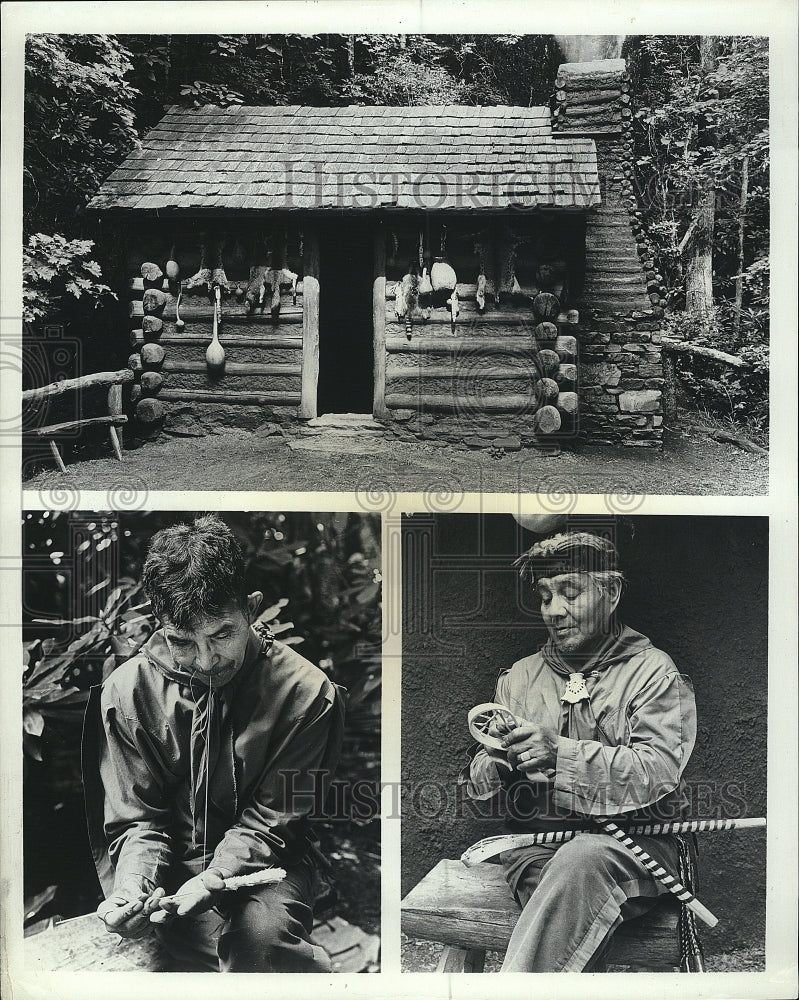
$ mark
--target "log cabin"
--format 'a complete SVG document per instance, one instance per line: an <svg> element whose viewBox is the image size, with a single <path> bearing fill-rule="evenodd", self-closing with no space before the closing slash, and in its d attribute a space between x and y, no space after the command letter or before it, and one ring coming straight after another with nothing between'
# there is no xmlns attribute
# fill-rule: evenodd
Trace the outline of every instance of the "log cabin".
<svg viewBox="0 0 799 1000"><path fill-rule="evenodd" d="M173 107L102 186L90 205L113 238L129 303L133 416L141 428L188 421L199 429L271 421L293 429L325 414L364 414L401 438L438 439L476 447L558 447L568 441L658 447L662 436L661 283L642 226L633 184L630 85L623 59L560 65L551 107L463 106L385 107Z"/></svg>

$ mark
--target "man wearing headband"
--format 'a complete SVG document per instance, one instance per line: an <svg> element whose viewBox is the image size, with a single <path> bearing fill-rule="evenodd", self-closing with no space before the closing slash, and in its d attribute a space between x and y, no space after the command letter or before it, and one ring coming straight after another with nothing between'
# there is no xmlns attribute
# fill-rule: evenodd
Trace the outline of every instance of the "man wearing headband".
<svg viewBox="0 0 799 1000"><path fill-rule="evenodd" d="M161 626L134 657L119 666L93 694L88 708L84 742L84 782L92 848L105 897L96 912L110 932L136 938L155 926L169 953L193 969L264 972L326 972L331 968L325 952L310 942L315 848L306 815L322 798L338 759L343 729L342 696L321 670L281 643L256 618L263 594L246 591L244 557L232 531L218 516L210 515L157 532L151 541L143 572L143 585ZM283 881L224 892L224 879L278 867L287 870Z"/></svg>
<svg viewBox="0 0 799 1000"><path fill-rule="evenodd" d="M646 637L617 621L616 612L624 582L613 543L588 532L567 532L538 542L517 561L522 577L531 581L549 637L541 651L522 659L500 675L494 700L507 708L519 723L514 729L497 722L492 734L503 738L506 753L479 748L468 771L468 792L474 799L487 799L505 787L507 824L514 832L584 826L586 817L672 820L681 817L687 805L681 778L696 739L696 710L692 687L665 652L656 649ZM590 971L600 958L619 923L645 912L665 889L628 849L607 834L584 834L562 844L518 848L501 855L509 885L522 908L501 971L573 972ZM678 837L637 837L643 849L671 873L688 860Z"/></svg>

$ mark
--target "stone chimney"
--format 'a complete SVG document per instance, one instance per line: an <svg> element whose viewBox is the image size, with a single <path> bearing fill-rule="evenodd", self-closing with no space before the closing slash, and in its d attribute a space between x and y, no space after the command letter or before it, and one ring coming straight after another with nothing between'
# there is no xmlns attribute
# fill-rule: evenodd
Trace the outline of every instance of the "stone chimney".
<svg viewBox="0 0 799 1000"><path fill-rule="evenodd" d="M642 216L634 188L632 118L629 75L623 58L561 64L556 77L552 124L555 135L590 138L595 141L602 204L586 213L585 280L579 309L586 328L580 339L583 411L593 439L644 445L659 445L662 431L661 399L663 380L660 327L665 305L663 279L655 270L655 260L642 227Z"/></svg>

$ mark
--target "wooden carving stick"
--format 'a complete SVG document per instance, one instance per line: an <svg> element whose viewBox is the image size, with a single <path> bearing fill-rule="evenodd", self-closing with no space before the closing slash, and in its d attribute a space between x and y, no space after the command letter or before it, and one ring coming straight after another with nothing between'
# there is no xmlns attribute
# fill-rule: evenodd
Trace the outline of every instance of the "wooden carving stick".
<svg viewBox="0 0 799 1000"><path fill-rule="evenodd" d="M471 846L462 854L461 859L465 865L469 867L489 859L501 853L515 848L547 844L563 843L583 833L596 833L601 832L596 826L521 834L499 835L483 839ZM693 832L707 832L740 829L755 829L766 828L766 818L756 818L709 820L686 820L657 823L653 822L644 822L623 827L625 833L645 836L652 836Z"/></svg>
<svg viewBox="0 0 799 1000"><path fill-rule="evenodd" d="M617 825L609 820L597 820L602 829L623 844L630 852L634 854L655 878L710 927L715 926L719 921L691 892L669 873Z"/></svg>

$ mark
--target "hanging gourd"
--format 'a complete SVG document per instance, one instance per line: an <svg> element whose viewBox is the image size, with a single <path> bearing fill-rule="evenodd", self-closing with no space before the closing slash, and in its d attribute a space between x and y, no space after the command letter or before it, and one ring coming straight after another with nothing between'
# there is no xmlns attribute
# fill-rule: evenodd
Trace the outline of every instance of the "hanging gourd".
<svg viewBox="0 0 799 1000"><path fill-rule="evenodd" d="M221 289L219 285L214 288L214 306L213 319L212 340L207 349L205 356L207 366L211 369L217 371L222 368L225 362L225 351L219 340L218 331L221 318Z"/></svg>
<svg viewBox="0 0 799 1000"><path fill-rule="evenodd" d="M170 252L170 257L165 266L165 272L167 277L170 282L175 282L179 278L180 272L180 268L176 258L175 249L175 245L172 245Z"/></svg>
<svg viewBox="0 0 799 1000"><path fill-rule="evenodd" d="M178 293L175 310L175 323L176 329L181 330L185 327L185 323L181 317L179 311L182 299L183 289L182 281L179 285Z"/></svg>
<svg viewBox="0 0 799 1000"><path fill-rule="evenodd" d="M440 253L435 259L430 272L430 279L434 293L451 293L455 289L457 281L456 273L446 259L446 225L441 227Z"/></svg>

